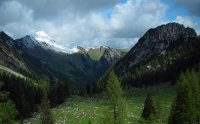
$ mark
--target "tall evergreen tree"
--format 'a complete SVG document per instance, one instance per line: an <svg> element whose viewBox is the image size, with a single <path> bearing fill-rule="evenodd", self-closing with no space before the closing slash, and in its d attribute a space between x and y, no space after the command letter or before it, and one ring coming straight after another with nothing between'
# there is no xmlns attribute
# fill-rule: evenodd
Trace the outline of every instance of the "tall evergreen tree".
<svg viewBox="0 0 200 124"><path fill-rule="evenodd" d="M193 123L199 123L200 121L200 72L196 72L192 71L193 72L186 72L186 73L181 75L178 82L177 87L176 99L175 100L172 106L171 113L168 123L170 124L174 124Z"/></svg>
<svg viewBox="0 0 200 124"><path fill-rule="evenodd" d="M151 115L155 115L155 107L154 109L152 98L150 94L147 94L147 96L145 100L144 107L142 115L142 117L146 119L150 117Z"/></svg>
<svg viewBox="0 0 200 124"><path fill-rule="evenodd" d="M110 104L112 112L113 112L114 124L120 124L124 123L124 121L126 117L126 106L125 101L122 95L123 95L123 92L121 87L120 84L119 80L118 80L116 75L115 75L114 71L111 71L109 75L109 76L106 86L106 96Z"/></svg>
<svg viewBox="0 0 200 124"><path fill-rule="evenodd" d="M41 123L44 124L54 124L54 121L53 116L50 110L50 103L48 99L47 100L47 96L45 96L42 100L42 102L40 106L41 119Z"/></svg>

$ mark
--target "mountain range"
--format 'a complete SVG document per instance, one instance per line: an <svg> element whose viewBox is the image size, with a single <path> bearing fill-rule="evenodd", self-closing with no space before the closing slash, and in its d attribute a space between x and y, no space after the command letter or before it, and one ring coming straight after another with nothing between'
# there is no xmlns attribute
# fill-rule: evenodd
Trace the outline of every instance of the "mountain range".
<svg viewBox="0 0 200 124"><path fill-rule="evenodd" d="M0 32L1 54L0 52L1 59L0 61L2 65L12 69L25 75L32 78L43 79L64 80L68 81L74 87L82 85L86 83L93 83L108 70L109 67L126 54L126 50L113 49L109 47L105 46L101 46L93 48L85 48L78 46L72 49L65 48L59 45L49 36L43 31L39 31L31 35L26 35L25 37L15 40L13 39L4 32Z"/></svg>
<svg viewBox="0 0 200 124"><path fill-rule="evenodd" d="M139 86L152 85L163 82L168 82L175 83L179 75L189 69L193 68L200 63L200 39L194 29L193 29L177 23L168 23L148 30L138 41L129 52L119 49L114 49L103 45L92 48L85 48L78 46L72 49L66 48L59 45L49 36L44 31L39 31L16 40L13 39L3 32L0 32L0 55L1 57L0 64L16 71L26 76L38 79L57 80L66 80L74 87L79 87L88 83L94 83L98 81L97 85L101 88L105 86L106 77L111 70L115 71L123 85Z"/></svg>

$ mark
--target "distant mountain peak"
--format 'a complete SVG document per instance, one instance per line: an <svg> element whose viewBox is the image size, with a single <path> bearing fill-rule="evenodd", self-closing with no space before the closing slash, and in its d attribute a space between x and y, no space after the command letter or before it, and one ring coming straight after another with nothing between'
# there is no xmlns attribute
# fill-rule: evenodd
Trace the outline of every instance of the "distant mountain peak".
<svg viewBox="0 0 200 124"><path fill-rule="evenodd" d="M31 48L34 49L34 48L39 46L43 48L48 50L52 50L58 52L70 53L71 51L66 48L65 48L60 45L56 44L55 40L49 36L43 31L37 31L30 35L26 35L26 36L20 39L18 39L18 41L25 45L27 48Z"/></svg>
<svg viewBox="0 0 200 124"><path fill-rule="evenodd" d="M0 35L7 34L3 31L0 31Z"/></svg>
<svg viewBox="0 0 200 124"><path fill-rule="evenodd" d="M0 36L1 38L12 39L11 37L7 35L4 31L0 31Z"/></svg>
<svg viewBox="0 0 200 124"><path fill-rule="evenodd" d="M38 32L34 32L33 37L35 37L35 39L41 42L46 42L48 44L53 44L56 42L53 40L54 39L49 36L43 31L36 31Z"/></svg>
<svg viewBox="0 0 200 124"><path fill-rule="evenodd" d="M43 31L38 31L34 32L36 35L43 37L50 37Z"/></svg>

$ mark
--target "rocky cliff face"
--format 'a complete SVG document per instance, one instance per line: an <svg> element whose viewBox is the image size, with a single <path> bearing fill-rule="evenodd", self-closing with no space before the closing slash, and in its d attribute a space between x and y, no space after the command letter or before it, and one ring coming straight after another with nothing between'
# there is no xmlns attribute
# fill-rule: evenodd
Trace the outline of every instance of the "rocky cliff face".
<svg viewBox="0 0 200 124"><path fill-rule="evenodd" d="M14 40L5 33L4 32L0 32L0 65L2 65L12 69L19 72L26 72L27 70L27 68L24 62L17 52L15 48L13 46L15 42L14 41Z"/></svg>
<svg viewBox="0 0 200 124"><path fill-rule="evenodd" d="M162 25L153 29L148 30L144 35L144 36L140 38L138 42L129 52L120 62L119 61L116 67L116 70L122 70L123 72L128 71L126 70L135 66L139 63L143 61L147 61L148 59L158 55L160 54L164 54L166 49L176 42L177 40L183 38L181 39L192 37L197 37L197 35L194 29L186 27L177 23L169 23L165 25Z"/></svg>

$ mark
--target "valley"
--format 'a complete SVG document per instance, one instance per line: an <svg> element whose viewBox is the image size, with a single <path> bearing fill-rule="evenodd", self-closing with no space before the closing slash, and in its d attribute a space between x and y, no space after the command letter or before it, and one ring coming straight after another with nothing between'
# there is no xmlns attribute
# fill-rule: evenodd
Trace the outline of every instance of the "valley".
<svg viewBox="0 0 200 124"><path fill-rule="evenodd" d="M57 44L57 42L43 31L38 31L34 33L18 39L14 39L4 32L0 32L0 58L0 123L5 124L21 123L26 124L103 124L151 124L171 124L198 123L200 116L200 39L194 29L175 22L172 22L155 27L148 30L144 34L130 50L113 48L102 45L86 48L79 46L72 48L68 48Z"/></svg>
<svg viewBox="0 0 200 124"><path fill-rule="evenodd" d="M103 94L97 94L99 95L83 97L77 96L72 96L69 98L62 104L52 109L51 110L54 116L56 123L65 124L63 123L78 124L88 124L90 119L93 124L101 124L104 117L104 114L108 108L105 98L103 98ZM166 123L169 115L172 102L175 96L175 87L168 84L162 85L164 84L156 86L146 88L148 89L140 88L133 88L129 90L125 91L125 92L124 96L127 102L128 108L128 116L126 122L126 124L134 124L132 123L138 124L143 123L146 121L142 119L141 120L141 115L145 98L146 97L146 93L151 93L153 97L154 104L157 106L158 102L160 105L160 117L155 119L155 123ZM36 116L30 119L26 120L25 121L25 122L33 124L39 124L39 115L34 115Z"/></svg>

